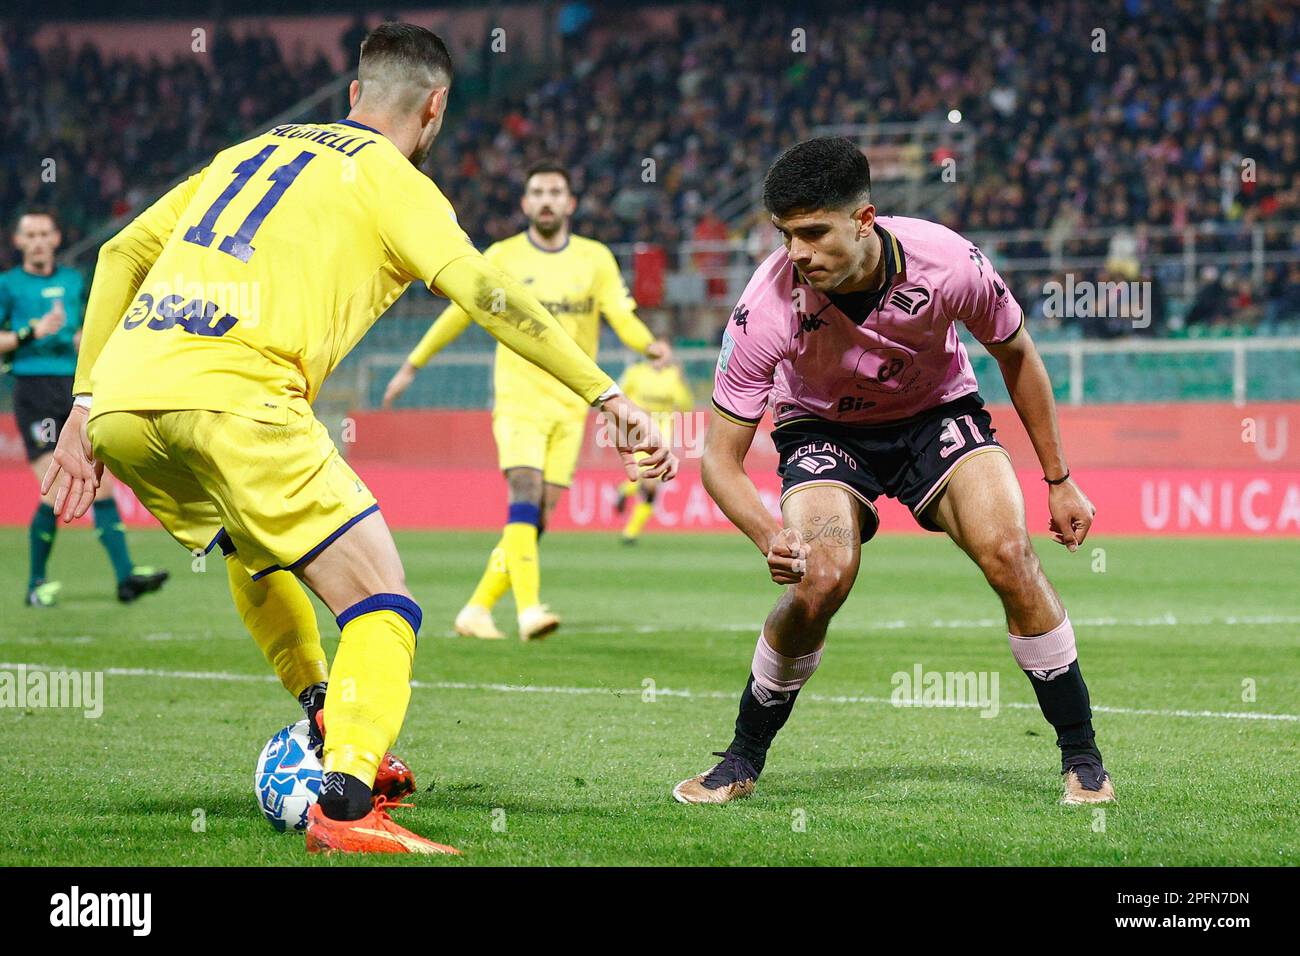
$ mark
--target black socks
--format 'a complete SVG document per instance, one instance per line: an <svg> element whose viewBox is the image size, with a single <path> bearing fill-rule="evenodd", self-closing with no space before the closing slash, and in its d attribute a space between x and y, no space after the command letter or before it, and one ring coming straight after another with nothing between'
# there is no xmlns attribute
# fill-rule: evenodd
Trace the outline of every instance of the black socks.
<svg viewBox="0 0 1300 956"><path fill-rule="evenodd" d="M367 815L372 810L372 788L354 776L338 772L325 772L318 802L324 815L335 820L357 820Z"/></svg>
<svg viewBox="0 0 1300 956"><path fill-rule="evenodd" d="M1057 743L1062 752L1063 759L1080 754L1090 754L1100 759L1100 754L1095 744L1088 691L1076 659L1064 669L1052 671L1025 671L1032 685L1044 716L1057 732Z"/></svg>
<svg viewBox="0 0 1300 956"><path fill-rule="evenodd" d="M765 761L767 752L775 736L788 720L799 691L774 692L757 683L751 673L741 698L735 729L735 736L728 750L746 758L754 767L761 774Z"/></svg>

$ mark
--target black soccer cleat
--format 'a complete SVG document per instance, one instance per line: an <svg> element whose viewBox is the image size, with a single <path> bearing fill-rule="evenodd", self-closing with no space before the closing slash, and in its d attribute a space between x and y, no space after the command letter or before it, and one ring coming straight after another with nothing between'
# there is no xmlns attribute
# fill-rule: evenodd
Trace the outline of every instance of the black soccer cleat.
<svg viewBox="0 0 1300 956"><path fill-rule="evenodd" d="M720 804L747 797L754 792L758 771L748 759L731 751L713 753L723 759L713 769L681 782L672 791L673 797L679 802L689 804Z"/></svg>
<svg viewBox="0 0 1300 956"><path fill-rule="evenodd" d="M118 600L123 603L132 603L142 595L158 590L169 577L169 571L145 567L137 567L130 576L125 579L118 585L117 592Z"/></svg>
<svg viewBox="0 0 1300 956"><path fill-rule="evenodd" d="M1116 798L1112 783L1099 758L1093 754L1078 754L1064 758L1062 772L1065 778L1062 803L1066 805L1077 805L1115 802Z"/></svg>

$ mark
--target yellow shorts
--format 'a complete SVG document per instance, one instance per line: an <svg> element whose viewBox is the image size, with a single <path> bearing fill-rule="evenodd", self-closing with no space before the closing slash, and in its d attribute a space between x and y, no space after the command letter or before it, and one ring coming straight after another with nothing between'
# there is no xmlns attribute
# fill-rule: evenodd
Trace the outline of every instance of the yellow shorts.
<svg viewBox="0 0 1300 956"><path fill-rule="evenodd" d="M108 411L89 420L88 433L95 456L128 486L174 538L192 552L212 550L224 529L241 564L253 578L303 564L358 520L378 509L375 498L339 453L324 426L313 415L291 408L287 425L266 424L231 413L197 410L140 412Z"/></svg>
<svg viewBox="0 0 1300 956"><path fill-rule="evenodd" d="M587 415L586 411L578 413L526 415L515 412L493 413L493 433L498 449L499 467L504 471L511 468L524 467L542 470L544 482L566 487L571 484L584 437Z"/></svg>

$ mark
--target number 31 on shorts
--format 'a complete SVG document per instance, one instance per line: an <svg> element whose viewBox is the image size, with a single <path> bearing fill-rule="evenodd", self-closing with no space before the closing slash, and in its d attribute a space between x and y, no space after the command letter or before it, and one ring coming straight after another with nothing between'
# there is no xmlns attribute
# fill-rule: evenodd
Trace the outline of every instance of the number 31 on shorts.
<svg viewBox="0 0 1300 956"><path fill-rule="evenodd" d="M987 440L982 434L970 414L964 414L956 418L945 419L943 431L939 434L942 444L940 450L940 458L946 459L955 452L965 447L967 443L967 439L960 426L963 421L975 445L984 444Z"/></svg>

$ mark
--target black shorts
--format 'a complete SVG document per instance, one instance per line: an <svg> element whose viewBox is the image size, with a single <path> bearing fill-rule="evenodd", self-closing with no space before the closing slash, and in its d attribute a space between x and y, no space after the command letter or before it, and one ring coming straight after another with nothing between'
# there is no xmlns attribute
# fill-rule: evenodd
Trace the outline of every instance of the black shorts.
<svg viewBox="0 0 1300 956"><path fill-rule="evenodd" d="M28 460L33 461L43 454L53 451L59 432L73 408L73 376L15 376L13 390L14 409L18 427L22 437Z"/></svg>
<svg viewBox="0 0 1300 956"><path fill-rule="evenodd" d="M866 504L868 515L862 527L862 542L869 540L880 526L874 502L882 493L907 505L920 526L928 531L942 531L924 513L938 497L958 464L973 455L1001 448L994 435L991 419L979 395L972 393L903 420L876 425L851 425L814 418L798 418L777 427L772 434L779 457L778 473L782 479L782 501L797 488L828 483L844 487Z"/></svg>

